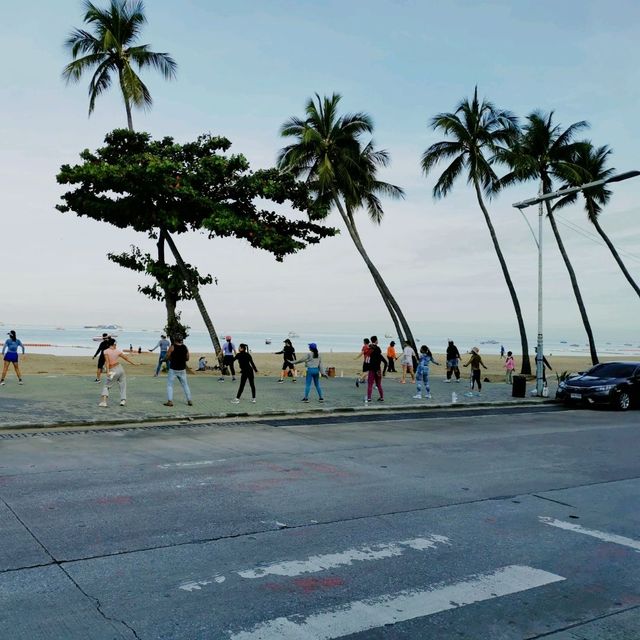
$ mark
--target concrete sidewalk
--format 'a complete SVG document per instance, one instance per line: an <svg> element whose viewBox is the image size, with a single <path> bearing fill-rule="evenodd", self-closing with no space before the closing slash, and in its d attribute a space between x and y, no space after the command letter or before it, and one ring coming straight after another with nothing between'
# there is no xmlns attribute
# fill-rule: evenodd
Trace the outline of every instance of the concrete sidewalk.
<svg viewBox="0 0 640 640"><path fill-rule="evenodd" d="M101 386L90 377L45 375L26 377L20 387L15 377L8 377L5 386L0 387L0 429L78 425L98 425L216 418L253 417L280 415L299 415L359 410L370 412L402 410L444 406L465 407L489 405L538 404L544 400L528 396L533 384L528 384L526 398L512 398L510 385L503 383L483 383L482 395L469 396L469 382L445 383L441 376L431 378L432 399L414 399L415 384L399 384L399 375L389 375L383 379L385 402L378 402L375 387L370 405L364 403L366 384L356 388L354 378L325 378L321 380L326 402L319 404L315 388L311 390L309 403L303 403L304 378L279 384L276 377L256 377L257 403L250 403L250 389L246 387L240 404L231 404L239 384L228 378L222 383L212 376L200 377L195 374L188 377L193 399L193 406L187 406L182 389L177 381L174 388L174 407L166 407L166 375L160 377L128 376L127 381L127 405L120 407L118 387L113 390L107 408L98 407ZM550 388L550 398L554 397L556 388ZM452 393L457 395L456 402L452 402Z"/></svg>

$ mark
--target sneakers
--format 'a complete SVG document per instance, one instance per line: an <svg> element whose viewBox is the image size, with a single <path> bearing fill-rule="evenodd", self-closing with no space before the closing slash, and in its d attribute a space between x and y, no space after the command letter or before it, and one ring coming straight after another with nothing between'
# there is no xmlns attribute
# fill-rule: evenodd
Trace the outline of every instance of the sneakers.
<svg viewBox="0 0 640 640"><path fill-rule="evenodd" d="M307 398L303 398L301 401L305 403L308 403L309 401L309 399Z"/></svg>
<svg viewBox="0 0 640 640"><path fill-rule="evenodd" d="M361 378L357 377L356 376L355 383L356 388L359 388L360 384L360 379Z"/></svg>
<svg viewBox="0 0 640 640"><path fill-rule="evenodd" d="M455 380L456 383L460 383L460 379L459 378Z"/></svg>
<svg viewBox="0 0 640 640"><path fill-rule="evenodd" d="M119 406L126 406L126 400L122 399L124 400L121 400L119 404L121 405Z"/></svg>
<svg viewBox="0 0 640 640"><path fill-rule="evenodd" d="M319 402L322 403L324 403L324 398L319 398Z"/></svg>
<svg viewBox="0 0 640 640"><path fill-rule="evenodd" d="M447 383L451 383L451 379L445 379L445 381L443 382Z"/></svg>
<svg viewBox="0 0 640 640"><path fill-rule="evenodd" d="M4 386L5 385L5 381L3 380L0 381L0 386Z"/></svg>
<svg viewBox="0 0 640 640"><path fill-rule="evenodd" d="M93 381L96 383L100 383L101 381L101 380L97 378Z"/></svg>
<svg viewBox="0 0 640 640"><path fill-rule="evenodd" d="M98 406L101 407L106 407L108 406L106 401L101 401Z"/></svg>
<svg viewBox="0 0 640 640"><path fill-rule="evenodd" d="M240 402L241 401L237 398L235 398L231 400L231 403L234 404L239 404Z"/></svg>
<svg viewBox="0 0 640 640"><path fill-rule="evenodd" d="M171 400L169 400L164 403L163 402L164 406L166 406L170 407L174 406L174 404Z"/></svg>
<svg viewBox="0 0 640 640"><path fill-rule="evenodd" d="M431 399L432 397L430 393L427 393L425 396L426 399Z"/></svg>
<svg viewBox="0 0 640 640"><path fill-rule="evenodd" d="M377 401L382 402L384 402L384 398L380 397L377 400Z"/></svg>
<svg viewBox="0 0 640 640"><path fill-rule="evenodd" d="M224 382L224 377L219 377L218 380L220 382Z"/></svg>
<svg viewBox="0 0 640 640"><path fill-rule="evenodd" d="M188 406L193 406L193 402L190 400L188 400L187 403Z"/></svg>
<svg viewBox="0 0 640 640"><path fill-rule="evenodd" d="M18 382L19 385L23 385L24 384L22 379L19 379Z"/></svg>
<svg viewBox="0 0 640 640"><path fill-rule="evenodd" d="M369 404L371 400L369 398L365 398L364 400L364 404L367 405Z"/></svg>
<svg viewBox="0 0 640 640"><path fill-rule="evenodd" d="M414 399L422 399L422 395L419 393L413 396Z"/></svg>
<svg viewBox="0 0 640 640"><path fill-rule="evenodd" d="M232 378L232 381L236 381L236 377L234 375Z"/></svg>
<svg viewBox="0 0 640 640"><path fill-rule="evenodd" d="M295 383L297 382L297 378L293 377L295 378L292 378L292 382Z"/></svg>
<svg viewBox="0 0 640 640"><path fill-rule="evenodd" d="M256 398L252 398L251 401L251 403L256 403Z"/></svg>
<svg viewBox="0 0 640 640"><path fill-rule="evenodd" d="M279 384L283 384L284 383L284 379L279 379L278 382Z"/></svg>

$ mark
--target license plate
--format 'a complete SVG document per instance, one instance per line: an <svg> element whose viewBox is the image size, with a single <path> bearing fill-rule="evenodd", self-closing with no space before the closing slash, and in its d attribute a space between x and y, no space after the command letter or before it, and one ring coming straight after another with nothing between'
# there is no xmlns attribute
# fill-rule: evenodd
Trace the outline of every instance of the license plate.
<svg viewBox="0 0 640 640"><path fill-rule="evenodd" d="M582 397L582 395L578 393L571 393L570 396L571 399L581 399Z"/></svg>

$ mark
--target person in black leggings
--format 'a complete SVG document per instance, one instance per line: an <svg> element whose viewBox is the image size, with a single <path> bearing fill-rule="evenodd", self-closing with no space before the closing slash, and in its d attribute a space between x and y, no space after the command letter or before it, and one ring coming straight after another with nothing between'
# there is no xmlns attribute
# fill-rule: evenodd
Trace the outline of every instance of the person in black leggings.
<svg viewBox="0 0 640 640"><path fill-rule="evenodd" d="M247 344L243 343L239 345L239 350L234 359L239 365L241 374L240 385L236 397L231 402L238 405L246 383L248 381L251 389L252 395L251 403L256 403L256 392L254 378L254 372L257 373L258 371L250 353L249 353Z"/></svg>

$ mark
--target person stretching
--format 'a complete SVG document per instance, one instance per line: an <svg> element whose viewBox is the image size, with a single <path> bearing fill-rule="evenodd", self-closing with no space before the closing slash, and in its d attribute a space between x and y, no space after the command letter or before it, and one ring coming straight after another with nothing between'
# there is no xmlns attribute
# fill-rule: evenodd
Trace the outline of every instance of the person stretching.
<svg viewBox="0 0 640 640"><path fill-rule="evenodd" d="M109 347L109 342L110 336L106 333L102 333L102 339L97 349L92 358L93 359L98 356L97 370L96 375L95 382L100 384L103 369L105 364L104 350Z"/></svg>
<svg viewBox="0 0 640 640"><path fill-rule="evenodd" d="M239 364L241 376L240 383L236 397L231 402L237 405L240 401L240 398L244 390L246 382L248 381L251 389L252 395L251 402L256 403L256 391L254 379L254 372L257 373L258 371L250 353L249 352L247 344L241 343L239 346L239 352L236 354L235 359Z"/></svg>
<svg viewBox="0 0 640 640"><path fill-rule="evenodd" d="M475 385L477 382L478 390L478 395L481 395L481 391L482 387L480 366L487 370L479 354L479 347L473 347L470 356L469 361L462 366L466 367L471 365L471 395Z"/></svg>
<svg viewBox="0 0 640 640"><path fill-rule="evenodd" d="M446 365L447 369L446 374L446 382L450 384L453 375L455 375L455 380L458 384L460 381L460 371L459 367L460 357L460 353L453 340L449 340L446 352Z"/></svg>
<svg viewBox="0 0 640 640"><path fill-rule="evenodd" d="M166 361L167 352L170 346L170 341L168 340L166 335L162 334L160 339L156 345L148 351L153 352L157 347L160 350L159 357L156 369L153 377L158 377L162 366Z"/></svg>
<svg viewBox="0 0 640 640"><path fill-rule="evenodd" d="M274 353L277 355L282 354L283 356L283 361L280 378L277 383L284 383L284 380L288 372L291 371L292 378L292 382L296 383L296 370L292 362L296 357L295 350L290 339L284 339L284 346L282 350Z"/></svg>
<svg viewBox="0 0 640 640"><path fill-rule="evenodd" d="M183 389L187 401L187 405L192 406L191 393L187 379L186 368L189 357L189 351L187 347L183 342L182 337L175 337L167 352L165 360L169 363L169 367L167 381L167 401L163 404L166 406L173 406L173 393L174 379L178 379Z"/></svg>
<svg viewBox="0 0 640 640"><path fill-rule="evenodd" d="M431 399L430 386L429 381L430 365L431 361L434 364L439 366L439 363L435 361L431 352L427 345L421 345L419 352L419 359L416 371L416 379L417 383L416 388L416 393L412 398L419 399L423 398L421 391L424 385L424 397L427 399Z"/></svg>
<svg viewBox="0 0 640 640"><path fill-rule="evenodd" d="M384 395L382 387L382 382L381 365L384 364L385 373L387 369L387 361L382 355L381 349L378 345L378 340L376 335L371 337L369 356L369 364L367 386L367 395L365 399L365 403L370 403L374 384L377 387L379 395L378 401L384 402Z"/></svg>
<svg viewBox="0 0 640 640"><path fill-rule="evenodd" d="M15 330L12 330L8 333L9 337L5 342L2 349L2 353L4 357L2 376L0 380L0 386L4 386L7 373L10 364L13 364L14 369L18 379L18 384L22 385L23 383L20 368L18 362L19 358L18 349L21 348L23 356L25 352L24 346L22 343L17 337Z"/></svg>
<svg viewBox="0 0 640 640"><path fill-rule="evenodd" d="M109 347L105 350L106 380L102 390L101 397L99 404L100 407L108 407L107 402L109 395L109 391L113 383L117 381L120 391L120 406L126 406L126 375L122 366L119 362L120 358L132 365L137 366L138 364L129 359L122 350L118 349L115 338L110 338L109 343Z"/></svg>
<svg viewBox="0 0 640 640"><path fill-rule="evenodd" d="M236 381L234 363L235 357L237 353L234 345L232 342L232 337L227 334L225 341L222 345L223 361L222 363L221 374L218 380L224 383L224 372L227 367L230 369L232 377L232 381Z"/></svg>
<svg viewBox="0 0 640 640"><path fill-rule="evenodd" d="M319 396L319 402L324 402L323 393L320 384L319 377L326 375L323 368L321 358L316 343L308 343L309 352L306 357L292 362L294 364L304 363L306 367L306 375L304 396L301 402L309 402L309 395L312 381Z"/></svg>

